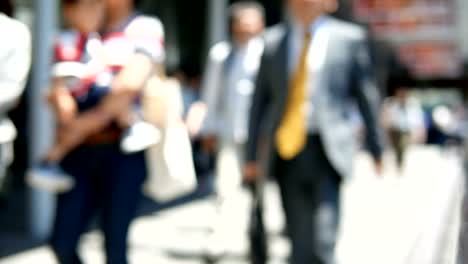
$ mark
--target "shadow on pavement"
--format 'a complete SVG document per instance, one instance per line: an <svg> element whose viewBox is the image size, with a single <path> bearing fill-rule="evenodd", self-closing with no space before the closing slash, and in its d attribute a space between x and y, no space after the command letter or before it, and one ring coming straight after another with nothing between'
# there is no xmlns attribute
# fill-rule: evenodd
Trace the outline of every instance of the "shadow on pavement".
<svg viewBox="0 0 468 264"><path fill-rule="evenodd" d="M26 190L11 194L8 199L0 201L0 258L10 256L21 252L30 250L45 245L47 241L35 239L28 234L27 229L27 220L26 209L28 205L26 202L27 196ZM160 211L176 207L207 197L212 193L213 187L213 180L211 176L200 177L197 190L193 193L170 202L162 203L158 203L145 197L142 198L141 204L137 213L137 217L143 216L156 213ZM94 221L89 230L91 231L97 227L97 221Z"/></svg>

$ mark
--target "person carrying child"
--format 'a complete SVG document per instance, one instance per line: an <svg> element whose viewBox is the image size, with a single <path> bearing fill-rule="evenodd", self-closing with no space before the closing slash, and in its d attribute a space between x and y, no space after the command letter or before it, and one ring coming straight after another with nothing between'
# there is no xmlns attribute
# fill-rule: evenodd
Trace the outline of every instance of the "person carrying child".
<svg viewBox="0 0 468 264"><path fill-rule="evenodd" d="M61 169L74 180L73 188L58 194L55 219L50 245L59 263L82 263L77 253L78 243L82 233L86 230L93 217L98 213L104 237L107 263L127 263L127 239L129 227L137 207L146 173L145 157L143 151L135 151L138 142L125 140L129 134L145 131L155 137L157 133L151 129L142 129L134 123L141 124L139 101L147 81L161 69L164 59L164 34L161 22L157 19L139 14L134 11L135 0L62 0L64 13L67 17L76 15L76 21L98 22L101 18L97 9L104 9L103 22L92 25L101 28L99 36L93 33L72 35L79 47L85 46L84 52L80 54L83 49L63 49L66 55L86 58L84 74L76 78L55 78L49 100L59 122L57 140L67 149L54 153L54 146L46 159L60 165ZM56 68L55 73L66 72L67 68ZM65 62L78 61L66 57ZM124 149L128 145L134 149Z"/></svg>
<svg viewBox="0 0 468 264"><path fill-rule="evenodd" d="M131 108L126 107L125 101L134 96L129 97L110 88L115 75L119 72L123 65L122 59L114 55L121 53L112 46L125 47L119 43L130 44L129 38L121 34L112 34L104 39L98 33L104 18L104 1L87 1L65 0L63 4L63 14L66 22L72 29L61 33L56 41L54 49L55 61L52 72L54 84L49 96L49 103L56 109L58 125L56 141L43 160L28 173L27 181L34 187L57 193L69 191L74 186L74 179L65 173L60 167L60 161L72 150L84 141L91 134L105 127L108 124L91 113L86 113L85 118L81 118L74 126L70 126L71 121L75 119L78 115L97 105L100 112L107 113L108 119L112 119L121 128L125 129L121 139L121 150L126 153L133 153L141 151L157 143L159 138L159 132L154 126L144 122L141 117L137 98ZM122 99L124 104L118 104ZM114 52L113 56L109 55Z"/></svg>

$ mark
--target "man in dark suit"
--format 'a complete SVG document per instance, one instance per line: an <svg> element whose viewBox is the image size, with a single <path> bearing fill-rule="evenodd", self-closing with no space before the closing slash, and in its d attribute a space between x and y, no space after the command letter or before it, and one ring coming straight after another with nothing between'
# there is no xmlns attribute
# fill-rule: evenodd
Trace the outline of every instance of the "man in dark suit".
<svg viewBox="0 0 468 264"><path fill-rule="evenodd" d="M279 184L286 217L287 231L292 243L291 264L335 263L334 253L338 229L340 190L342 180L351 178L353 161L358 147L358 141L353 116L358 109L366 127L366 141L368 149L374 158L377 171L381 170L381 135L377 119L378 92L372 73L365 30L353 24L334 19L325 15L334 0L285 0L290 14L288 21L270 29L265 35L265 49L262 58L252 104L246 157L247 161L244 171L246 181L257 181L260 169L258 145L261 135L269 135L267 142L269 155L263 173L276 176Z"/></svg>

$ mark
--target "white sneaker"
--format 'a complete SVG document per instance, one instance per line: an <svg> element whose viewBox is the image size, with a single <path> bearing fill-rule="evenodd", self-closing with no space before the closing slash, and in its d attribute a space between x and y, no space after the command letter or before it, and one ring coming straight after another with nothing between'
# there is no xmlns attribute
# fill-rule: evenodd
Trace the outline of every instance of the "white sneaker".
<svg viewBox="0 0 468 264"><path fill-rule="evenodd" d="M63 171L58 165L46 163L41 163L28 170L26 177L26 182L32 187L44 190L49 192L56 193L63 193L67 192L73 188L75 184L74 179Z"/></svg>
<svg viewBox="0 0 468 264"><path fill-rule="evenodd" d="M161 134L160 130L153 125L143 121L138 121L129 127L125 132L121 141L121 149L124 153L129 154L139 152L159 143L161 138Z"/></svg>

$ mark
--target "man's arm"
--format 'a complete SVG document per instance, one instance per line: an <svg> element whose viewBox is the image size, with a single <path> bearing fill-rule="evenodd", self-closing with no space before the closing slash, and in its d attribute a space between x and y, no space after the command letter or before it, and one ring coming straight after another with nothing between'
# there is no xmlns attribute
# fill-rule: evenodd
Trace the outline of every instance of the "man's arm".
<svg viewBox="0 0 468 264"><path fill-rule="evenodd" d="M379 92L373 75L371 61L366 38L364 37L355 43L353 73L352 72L353 84L353 92L356 97L358 106L360 110L366 129L366 142L370 152L374 158L376 162L380 165L381 158L383 150L382 143L382 133L379 121L378 120L380 99L379 101Z"/></svg>
<svg viewBox="0 0 468 264"><path fill-rule="evenodd" d="M203 121L200 133L203 138L203 146L205 150L210 152L214 150L216 143L216 136L218 133L218 113L217 109L220 98L220 89L222 89L220 81L223 74L223 61L226 59L229 49L226 43L218 43L210 51L202 83L202 89L201 98L206 106L206 115Z"/></svg>
<svg viewBox="0 0 468 264"><path fill-rule="evenodd" d="M260 133L262 126L262 122L271 99L269 77L269 72L268 70L269 64L266 51L262 56L259 70L256 81L254 94L253 95L252 104L250 112L249 122L248 139L246 147L246 156L245 179L250 182L254 181L258 173L258 148Z"/></svg>
<svg viewBox="0 0 468 264"><path fill-rule="evenodd" d="M201 133L204 135L214 135L217 131L217 113L216 109L219 101L219 97L220 83L219 81L222 74L221 67L221 62L219 56L225 56L226 50L222 50L226 47L223 47L219 44L211 49L205 71L203 76L201 96L202 101L206 104L207 110L207 115L204 121Z"/></svg>

